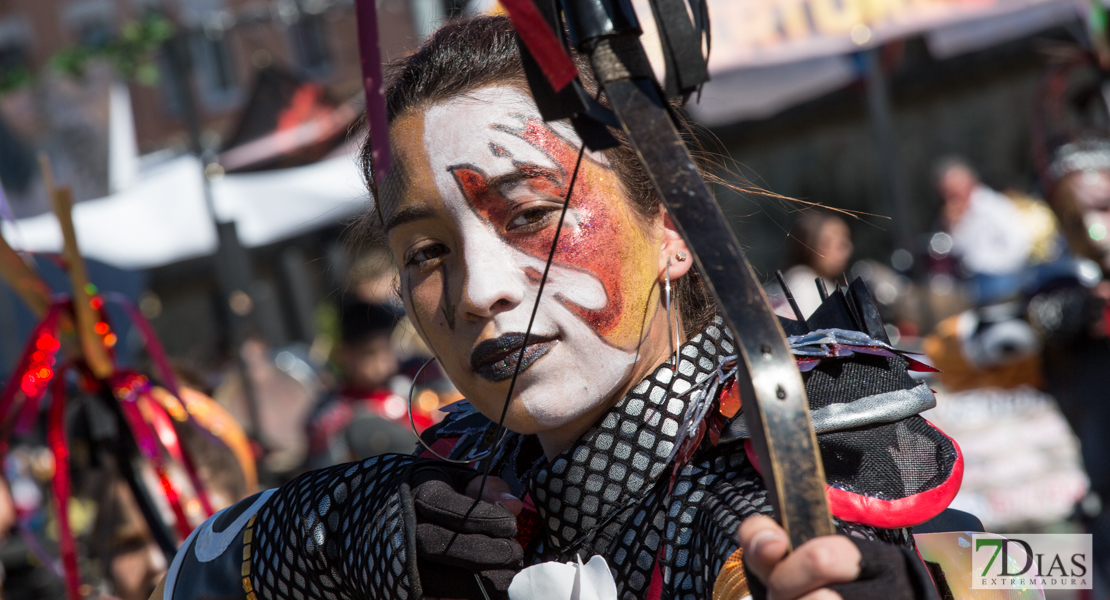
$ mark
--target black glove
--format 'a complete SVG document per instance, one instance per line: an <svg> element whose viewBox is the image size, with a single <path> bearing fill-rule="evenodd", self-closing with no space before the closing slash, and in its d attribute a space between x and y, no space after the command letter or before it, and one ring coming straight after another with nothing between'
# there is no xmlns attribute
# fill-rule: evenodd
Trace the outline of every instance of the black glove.
<svg viewBox="0 0 1110 600"><path fill-rule="evenodd" d="M860 574L856 580L850 583L828 586L846 600L938 600L938 594L926 567L913 549L847 536L861 552ZM755 574L746 570L749 590L754 600L766 600L768 591Z"/></svg>
<svg viewBox="0 0 1110 600"><path fill-rule="evenodd" d="M516 533L516 517L502 506L474 500L462 493L468 483L481 474L473 470L450 467L440 462L415 468L408 484L415 534L410 534L410 541L415 544L416 565L423 595L471 600L485 600L475 575L477 575L490 599L508 599L507 590L513 578L522 567L523 550L514 537Z"/></svg>

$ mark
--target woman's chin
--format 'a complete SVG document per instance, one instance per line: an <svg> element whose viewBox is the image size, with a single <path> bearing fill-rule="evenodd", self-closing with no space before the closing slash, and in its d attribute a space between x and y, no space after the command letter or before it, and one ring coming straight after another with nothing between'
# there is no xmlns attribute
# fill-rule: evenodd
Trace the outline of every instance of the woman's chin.
<svg viewBox="0 0 1110 600"><path fill-rule="evenodd" d="M505 426L512 431L522 434L535 434L579 424L585 416L596 413L601 405L607 403L628 375L618 369L600 369L586 366L571 353L567 344L560 343L539 360L518 374L513 394L514 398L506 416ZM494 382L486 380L471 372L473 392L471 403L495 423L500 416L505 396L508 392L509 381ZM625 353L603 346L612 356L597 356L597 352L590 353L600 363L618 364L629 356ZM472 399L479 398L483 401L476 402Z"/></svg>

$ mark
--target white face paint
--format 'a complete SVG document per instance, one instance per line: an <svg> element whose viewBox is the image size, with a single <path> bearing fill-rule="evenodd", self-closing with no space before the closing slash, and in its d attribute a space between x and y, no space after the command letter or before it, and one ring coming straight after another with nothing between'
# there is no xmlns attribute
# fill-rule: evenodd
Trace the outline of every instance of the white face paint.
<svg viewBox="0 0 1110 600"><path fill-rule="evenodd" d="M559 214L574 167L580 141L567 124L544 124L531 97L511 88L485 88L429 108L402 127L395 125L392 137L409 179L391 219L421 212L389 230L390 243L402 267L402 289L408 311L454 383L485 415L499 417L537 294ZM506 426L523 434L555 429L592 412L630 381L638 355L638 347L657 308L655 241L639 226L612 171L601 156L590 153L583 159L517 381ZM422 131L420 144L409 138Z"/></svg>

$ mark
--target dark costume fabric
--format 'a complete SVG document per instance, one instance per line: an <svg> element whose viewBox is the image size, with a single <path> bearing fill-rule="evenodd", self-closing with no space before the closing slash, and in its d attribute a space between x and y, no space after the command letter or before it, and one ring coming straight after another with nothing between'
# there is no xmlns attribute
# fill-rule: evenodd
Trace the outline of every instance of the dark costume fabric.
<svg viewBox="0 0 1110 600"><path fill-rule="evenodd" d="M1100 501L1101 509L1084 515L1089 531L1093 534L1094 556L1110 557L1110 510L1106 507L1110 496L1110 438L1106 435L1110 424L1110 386L1106 386L1106 369L1110 362L1110 332L1106 329L1110 320L1110 308L1086 286L1073 279L1061 278L1043 287L1028 302L1028 319L1043 337L1044 349L1042 356L1046 389L1056 400L1080 442L1084 467L1090 482L1090 490ZM1097 566L1098 577L1110 580L1110 560L1103 558Z"/></svg>
<svg viewBox="0 0 1110 600"><path fill-rule="evenodd" d="M637 385L569 449L548 462L535 437L509 433L493 461L492 473L503 478L527 506L518 521L517 539L524 548L524 565L600 555L607 560L621 599L645 598L653 586L661 598L709 598L721 569L737 550L736 527L748 516L773 512L762 481L745 448L745 436L723 436L716 445L707 435L687 461L676 467L674 450L690 404L736 353L731 336L718 321L681 347L677 369L669 361ZM389 455L309 473L256 500L248 499L209 521L181 549L167 580L166 599L221 598L307 599L406 598L417 595L414 550L416 536L406 473L429 462L418 456ZM837 519L838 531L856 538L912 548L909 526L927 520L944 509L958 485L960 460L954 444L918 416L893 421L851 422L852 431L835 430L819 436L832 488L879 514L883 527ZM812 405L825 407L917 388L900 356L859 355L829 359L806 374ZM465 403L457 403L446 419L423 436L437 451L458 459L486 452L496 436L496 425ZM848 387L832 385L838 376L844 376ZM205 540L218 537L222 546Z"/></svg>

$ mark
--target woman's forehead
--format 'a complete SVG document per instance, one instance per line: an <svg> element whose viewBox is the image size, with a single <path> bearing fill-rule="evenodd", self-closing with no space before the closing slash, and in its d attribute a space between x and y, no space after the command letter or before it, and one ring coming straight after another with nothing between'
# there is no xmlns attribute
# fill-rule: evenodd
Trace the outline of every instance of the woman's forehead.
<svg viewBox="0 0 1110 600"><path fill-rule="evenodd" d="M521 163L549 166L554 166L545 146L553 142L545 138L559 137L577 147L579 143L576 134L567 123L544 123L535 102L527 92L513 87L489 87L479 89L431 106L424 113L423 141L432 167L439 173L444 173L452 167L461 164L469 164L481 168L492 177L513 169Z"/></svg>
<svg viewBox="0 0 1110 600"><path fill-rule="evenodd" d="M392 191L383 206L390 213L415 200L447 200L459 191L452 172L462 166L479 171L490 178L511 173L526 165L558 169L551 156L550 146L554 144L578 146L580 141L568 122L544 123L534 100L524 91L510 87L487 87L456 96L421 110L409 112L395 120L391 129L391 138L398 168L393 177Z"/></svg>

